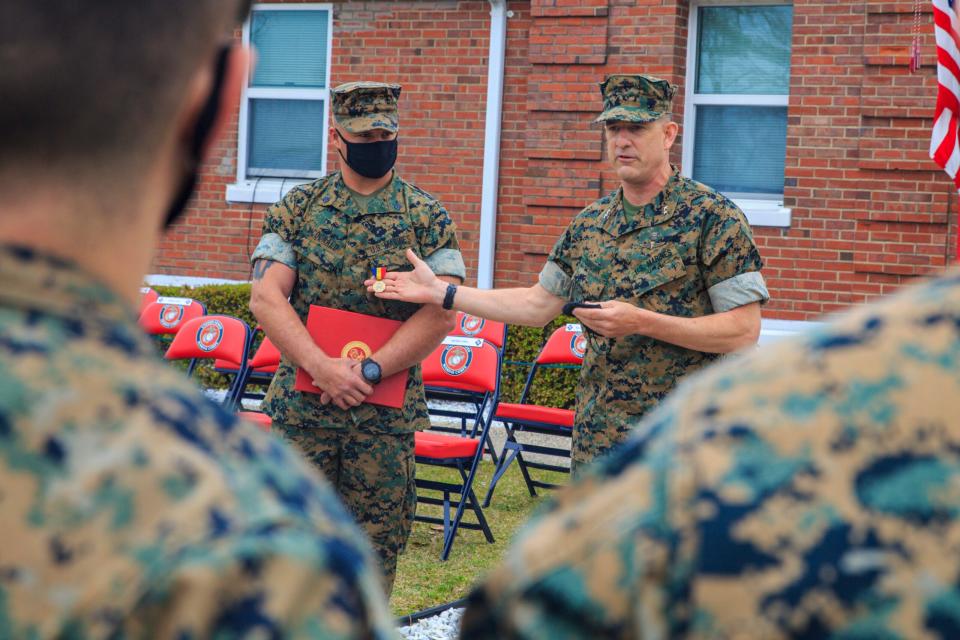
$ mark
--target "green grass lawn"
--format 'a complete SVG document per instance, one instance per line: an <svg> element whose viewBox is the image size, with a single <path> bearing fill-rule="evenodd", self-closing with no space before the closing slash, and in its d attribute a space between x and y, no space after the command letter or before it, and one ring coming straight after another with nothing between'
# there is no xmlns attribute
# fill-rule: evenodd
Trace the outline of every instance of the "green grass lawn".
<svg viewBox="0 0 960 640"><path fill-rule="evenodd" d="M484 512L496 543L487 543L481 531L459 529L448 560L442 563L439 558L442 549L443 535L439 526L416 522L405 552L399 559L396 580L390 604L394 615L401 616L465 596L473 585L490 569L498 564L516 531L528 518L549 490L539 490L536 498L530 496L523 482L519 468L514 463L499 482L491 504ZM482 501L493 472L493 463L485 459L480 468L473 487L478 498ZM456 471L430 466L418 465L417 472L421 478L452 481L458 477ZM569 476L564 474L539 472L535 477L561 484L567 483ZM419 512L439 516L442 508L428 505L418 505ZM464 521L473 521L473 513L468 510L464 516Z"/></svg>

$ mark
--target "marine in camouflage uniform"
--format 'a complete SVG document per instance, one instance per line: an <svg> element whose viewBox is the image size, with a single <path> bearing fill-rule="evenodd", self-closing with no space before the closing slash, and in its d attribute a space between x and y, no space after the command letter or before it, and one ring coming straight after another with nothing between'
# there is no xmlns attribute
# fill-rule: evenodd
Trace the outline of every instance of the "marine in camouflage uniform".
<svg viewBox="0 0 960 640"><path fill-rule="evenodd" d="M395 270L407 265L405 250L412 246L439 274L463 278L465 271L452 220L436 199L394 174L387 186L367 199L349 189L339 172L313 182L296 188L267 212L261 240L251 259L276 261L295 271L297 278L289 301L303 323L312 304L406 322L422 305L384 301L366 292L363 283L375 266ZM413 432L430 427L419 364L410 368L404 403L401 410L367 403L345 410L331 404L322 404L320 395L294 390L296 366L285 356L265 397L265 411L273 418L273 428L291 440L326 474L381 555L388 594L393 583L397 559L411 531L416 504ZM400 86L365 82L342 85L333 90L332 102L335 122L351 134L376 129L398 131L397 102Z"/></svg>
<svg viewBox="0 0 960 640"><path fill-rule="evenodd" d="M4 543L0 549L0 638L178 637L242 637L389 638L394 632L372 552L327 483L290 448L207 401L183 375L157 359L153 343L138 328L132 309L103 284L73 264L23 248L0 245L0 514Z"/></svg>
<svg viewBox="0 0 960 640"><path fill-rule="evenodd" d="M956 272L850 314L808 334L717 365L685 382L661 407L641 423L628 443L598 463L519 535L505 561L472 596L463 623L462 638L900 638L916 640L960 637L960 338L960 273Z"/></svg>
<svg viewBox="0 0 960 640"><path fill-rule="evenodd" d="M571 223L552 250L535 286L524 288L489 290L450 286L432 275L429 266L413 258L413 273L388 272L380 299L441 303L473 315L507 323L543 326L562 311L566 302L599 304L599 308L576 308L571 312L591 331L578 389L572 449L572 470L608 450L627 436L629 422L649 410L673 388L679 378L725 354L756 343L760 327L759 304L770 298L761 274L761 261L744 216L731 201L706 186L682 177L668 161L679 127L669 119L674 90L667 82L648 75L612 76L600 85L605 108L597 120L605 123L607 156L621 183L619 190L584 209Z"/></svg>
<svg viewBox="0 0 960 640"><path fill-rule="evenodd" d="M565 299L583 301L618 299L651 311L684 317L698 317L768 298L760 271L761 261L743 214L731 201L713 190L674 172L665 189L635 217L626 215L620 190L590 205L575 218L553 248L538 280L547 291ZM639 334L609 339L588 331L586 352L577 389L572 458L579 463L588 462L626 438L632 421L657 405L670 392L681 377L716 360L720 355L687 349Z"/></svg>
<svg viewBox="0 0 960 640"><path fill-rule="evenodd" d="M567 301L621 300L640 308L671 316L692 318L725 311L769 298L760 270L762 263L743 213L727 198L707 186L681 176L675 167L663 190L639 211L626 211L622 188L590 205L576 216L552 249L538 279L542 288ZM714 361L720 354L699 352L639 334L610 339L588 331L588 346L577 391L572 455L575 464L587 462L612 448L628 435L631 422L657 405L672 390L679 378ZM642 76L611 76L601 86L605 107L597 122L649 122L669 114L674 89L664 80Z"/></svg>

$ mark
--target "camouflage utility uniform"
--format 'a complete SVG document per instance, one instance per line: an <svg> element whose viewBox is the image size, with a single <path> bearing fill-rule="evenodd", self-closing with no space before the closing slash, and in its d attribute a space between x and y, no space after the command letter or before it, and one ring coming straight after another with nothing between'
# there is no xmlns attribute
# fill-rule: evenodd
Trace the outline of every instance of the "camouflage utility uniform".
<svg viewBox="0 0 960 640"><path fill-rule="evenodd" d="M658 195L635 215L626 213L622 188L585 208L570 224L552 250L538 279L542 287L552 294L570 301L620 300L646 310L678 317L700 317L770 298L760 271L762 263L744 215L729 199L706 186L679 175L674 166L673 174ZM572 451L574 465L588 462L626 438L630 422L655 406L673 388L680 377L711 362L720 356L687 349L641 335L607 338L588 332L588 346L578 387ZM675 89L666 81L647 75L614 75L601 83L604 109L596 121L644 124L669 115Z"/></svg>
<svg viewBox="0 0 960 640"><path fill-rule="evenodd" d="M960 273L956 272L877 305L865 307L815 332L718 365L690 379L640 426L628 443L601 461L518 536L504 563L473 596L465 618L464 638L892 638L917 640L960 637L960 337Z"/></svg>
<svg viewBox="0 0 960 640"><path fill-rule="evenodd" d="M190 382L156 357L154 345L138 328L131 310L103 285L70 264L23 249L0 246L0 516L4 543L0 549L0 638L180 637L392 637L393 631L373 554L326 482L290 448L206 401Z"/></svg>
<svg viewBox="0 0 960 640"><path fill-rule="evenodd" d="M768 298L760 271L761 260L742 212L728 199L702 184L679 175L675 170L663 191L635 217L628 217L622 204L622 189L590 205L575 218L553 248L539 278L540 284L549 292L565 299L580 301L620 300L651 311L682 317L699 317ZM715 360L719 355L692 350L640 335L609 339L587 331L588 345L578 388L573 445L574 462L586 463L626 438L632 421L652 408L672 390L680 377Z"/></svg>
<svg viewBox="0 0 960 640"><path fill-rule="evenodd" d="M264 234L251 260L276 260L297 272L297 281L290 298L291 305L305 323L310 305L321 305L405 322L421 305L382 300L367 292L363 284L375 266L393 271L410 269L404 250L411 247L439 274L464 278L465 272L454 226L446 211L433 197L395 175L389 185L363 204L346 186L339 172L297 188L268 210L264 224ZM392 585L398 554L402 551L411 530L416 503L413 431L430 427L419 364L410 369L403 408L398 409L365 403L348 410L320 403L320 395L295 391L296 366L284 358L268 391L264 410L273 418L273 424L323 470L381 554L388 587ZM388 121L367 122L365 126L396 127Z"/></svg>

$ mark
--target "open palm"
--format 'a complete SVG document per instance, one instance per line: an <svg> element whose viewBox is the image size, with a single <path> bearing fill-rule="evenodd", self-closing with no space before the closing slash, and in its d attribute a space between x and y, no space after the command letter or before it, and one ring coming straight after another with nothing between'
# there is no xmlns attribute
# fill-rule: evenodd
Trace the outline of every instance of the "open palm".
<svg viewBox="0 0 960 640"><path fill-rule="evenodd" d="M414 271L404 272L387 272L383 279L385 287L384 291L378 293L374 288L376 281L372 279L365 280L368 292L373 292L378 298L416 303L439 303L442 299L443 291L445 286L435 275L429 266L414 253L412 249L407 249L406 256L414 267Z"/></svg>

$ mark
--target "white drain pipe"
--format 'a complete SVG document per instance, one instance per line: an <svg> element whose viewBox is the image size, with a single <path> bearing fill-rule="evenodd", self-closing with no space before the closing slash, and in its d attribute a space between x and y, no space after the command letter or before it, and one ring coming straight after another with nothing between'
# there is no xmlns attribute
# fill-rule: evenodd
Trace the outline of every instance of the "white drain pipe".
<svg viewBox="0 0 960 640"><path fill-rule="evenodd" d="M506 0L489 0L491 6L490 41L489 45L487 94L480 220L480 231L477 274L477 287L489 290L493 285L499 168L500 145L507 17Z"/></svg>

